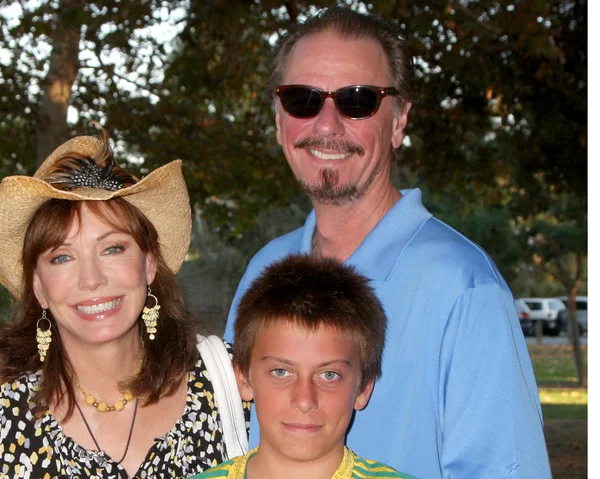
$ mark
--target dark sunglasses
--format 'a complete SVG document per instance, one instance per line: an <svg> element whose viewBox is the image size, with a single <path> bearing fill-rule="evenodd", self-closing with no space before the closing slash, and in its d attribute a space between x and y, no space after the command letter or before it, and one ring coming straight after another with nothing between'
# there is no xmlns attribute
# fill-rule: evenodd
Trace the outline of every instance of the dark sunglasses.
<svg viewBox="0 0 600 479"><path fill-rule="evenodd" d="M340 114L354 120L365 119L373 115L378 111L382 98L388 95L394 96L400 94L394 87L381 87L365 85L355 85L343 87L335 91L324 91L318 88L304 85L281 85L276 88L275 93L279 98L285 112L296 118L303 119L314 118L321 110L326 98L332 98Z"/></svg>

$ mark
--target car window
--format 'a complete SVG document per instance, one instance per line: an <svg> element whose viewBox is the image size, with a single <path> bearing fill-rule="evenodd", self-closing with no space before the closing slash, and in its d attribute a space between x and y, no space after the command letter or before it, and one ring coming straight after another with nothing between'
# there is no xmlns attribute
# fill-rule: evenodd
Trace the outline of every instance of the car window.
<svg viewBox="0 0 600 479"><path fill-rule="evenodd" d="M550 310L559 310L564 309L565 306L564 305L561 301L557 300L549 300L548 302Z"/></svg>
<svg viewBox="0 0 600 479"><path fill-rule="evenodd" d="M587 310L587 302L585 301L577 301L576 304L576 309L579 310Z"/></svg>
<svg viewBox="0 0 600 479"><path fill-rule="evenodd" d="M538 311L542 310L542 304L541 302L525 301L525 302L529 308L533 311Z"/></svg>

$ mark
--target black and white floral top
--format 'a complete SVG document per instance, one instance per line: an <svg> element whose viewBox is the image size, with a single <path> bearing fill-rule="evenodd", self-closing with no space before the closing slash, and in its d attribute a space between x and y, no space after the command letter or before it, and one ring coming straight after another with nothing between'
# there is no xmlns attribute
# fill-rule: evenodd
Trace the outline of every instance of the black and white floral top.
<svg viewBox="0 0 600 479"><path fill-rule="evenodd" d="M23 376L17 380L0 386L0 478L52 479L57 478L121 479L129 478L126 471L102 452L86 450L64 434L60 425L49 411L34 421L30 408L29 402L40 379L41 370L33 374ZM138 479L163 478L182 478L198 473L223 461L225 448L219 414L214 402L212 385L206 377L201 358L189 373L187 398L183 415L165 436L157 438L134 477ZM244 402L247 424L249 420L249 404Z"/></svg>

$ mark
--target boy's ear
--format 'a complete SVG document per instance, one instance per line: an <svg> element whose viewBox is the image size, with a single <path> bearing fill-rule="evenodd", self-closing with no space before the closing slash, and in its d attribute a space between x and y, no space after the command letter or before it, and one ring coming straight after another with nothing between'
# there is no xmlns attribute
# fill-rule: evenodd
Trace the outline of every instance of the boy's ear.
<svg viewBox="0 0 600 479"><path fill-rule="evenodd" d="M250 383L238 366L234 364L234 370L238 387L240 394L241 398L245 401L249 401L253 400L254 396L252 387Z"/></svg>
<svg viewBox="0 0 600 479"><path fill-rule="evenodd" d="M365 408L368 403L372 393L374 386L375 380L371 379L358 394L355 399L354 406L354 410L361 410Z"/></svg>

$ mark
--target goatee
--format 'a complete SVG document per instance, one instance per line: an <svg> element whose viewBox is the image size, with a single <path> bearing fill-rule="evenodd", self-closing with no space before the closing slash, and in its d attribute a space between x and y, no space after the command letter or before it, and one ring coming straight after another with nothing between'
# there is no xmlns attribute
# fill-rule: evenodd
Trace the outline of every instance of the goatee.
<svg viewBox="0 0 600 479"><path fill-rule="evenodd" d="M339 178L339 174L336 169L325 168L320 171L322 182L317 185L311 185L301 179L296 179L303 191L310 197L313 202L336 206L341 206L359 198L362 196L355 183L338 186Z"/></svg>

